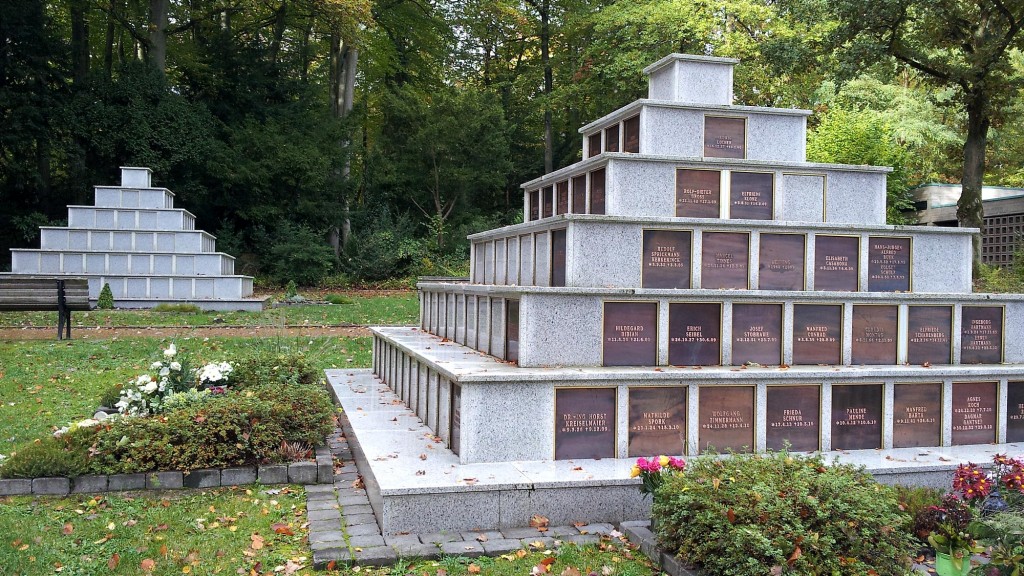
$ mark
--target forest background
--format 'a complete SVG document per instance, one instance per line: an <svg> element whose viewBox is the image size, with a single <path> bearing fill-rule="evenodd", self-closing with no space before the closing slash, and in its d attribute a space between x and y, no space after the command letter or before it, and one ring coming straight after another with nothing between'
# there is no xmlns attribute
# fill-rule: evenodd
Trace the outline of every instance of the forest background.
<svg viewBox="0 0 1024 576"><path fill-rule="evenodd" d="M197 214L198 226L217 235L218 249L240 257L239 271L269 283L341 286L431 275L459 275L468 272L466 234L522 221L521 183L581 159L579 127L647 93L643 67L674 51L740 58L734 85L737 104L810 109L808 160L893 166L889 181L890 222L899 222L911 187L928 182L967 182L971 191L985 184L1024 186L1023 1L1011 0L338 0L3 0L0 26L0 270L10 270L10 247L38 247L38 226L65 224L67 204L92 204L92 186L118 184L120 166L151 166L156 184L176 193L176 205Z"/></svg>

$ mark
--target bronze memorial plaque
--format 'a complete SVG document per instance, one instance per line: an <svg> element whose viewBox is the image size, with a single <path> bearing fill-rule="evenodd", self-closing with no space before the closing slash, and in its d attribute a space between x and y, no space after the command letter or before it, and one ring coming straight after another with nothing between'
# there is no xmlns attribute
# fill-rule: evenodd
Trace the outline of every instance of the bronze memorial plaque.
<svg viewBox="0 0 1024 576"><path fill-rule="evenodd" d="M601 153L602 133L599 131L594 134L588 136L588 158L595 156Z"/></svg>
<svg viewBox="0 0 1024 576"><path fill-rule="evenodd" d="M590 174L590 205L589 214L605 214L606 209L605 200L605 178L606 172L604 168L593 170Z"/></svg>
<svg viewBox="0 0 1024 576"><path fill-rule="evenodd" d="M897 305L853 305L852 356L850 363L868 365L896 364L897 350L898 322Z"/></svg>
<svg viewBox="0 0 1024 576"><path fill-rule="evenodd" d="M540 190L534 190L528 193L529 213L529 220L532 221L538 220L540 216Z"/></svg>
<svg viewBox="0 0 1024 576"><path fill-rule="evenodd" d="M629 458L662 455L680 455L685 452L687 387L630 388L628 402L628 454Z"/></svg>
<svg viewBox="0 0 1024 576"><path fill-rule="evenodd" d="M551 231L551 251L550 282L550 286L555 287L564 287L566 283L566 229L559 229Z"/></svg>
<svg viewBox="0 0 1024 576"><path fill-rule="evenodd" d="M542 189L542 217L545 218L553 216L553 210L554 202L553 193L554 195L553 187L547 186Z"/></svg>
<svg viewBox="0 0 1024 576"><path fill-rule="evenodd" d="M732 171L730 175L730 211L729 218L734 219L747 219L772 220L774 213L774 202L773 198L774 186L774 173Z"/></svg>
<svg viewBox="0 0 1024 576"><path fill-rule="evenodd" d="M555 214L558 215L568 213L569 203L569 181L565 180L557 183L556 188L556 203Z"/></svg>
<svg viewBox="0 0 1024 576"><path fill-rule="evenodd" d="M1020 381L1008 381L1007 403L1006 442L1024 442L1024 382Z"/></svg>
<svg viewBox="0 0 1024 576"><path fill-rule="evenodd" d="M461 425L461 386L453 383L451 389L450 422L449 439L450 449L455 455L459 455L460 451Z"/></svg>
<svg viewBox="0 0 1024 576"><path fill-rule="evenodd" d="M587 213L586 199L587 195L586 186L587 175L580 175L572 178L571 182L572 186L572 199L571 212L575 214Z"/></svg>
<svg viewBox="0 0 1024 576"><path fill-rule="evenodd" d="M603 324L603 366L653 366L657 364L657 338L658 306L657 302L605 302Z"/></svg>
<svg viewBox="0 0 1024 576"><path fill-rule="evenodd" d="M753 426L754 422L754 386L701 386L699 393L699 431L698 442L701 452L711 448L722 454L730 449L739 452L751 452L754 444Z"/></svg>
<svg viewBox="0 0 1024 576"><path fill-rule="evenodd" d="M643 230L642 278L642 287L647 288L686 289L690 288L691 274L691 231L654 230Z"/></svg>
<svg viewBox="0 0 1024 576"><path fill-rule="evenodd" d="M876 449L881 447L882 421L882 385L832 385L832 415L831 434L833 450Z"/></svg>
<svg viewBox="0 0 1024 576"><path fill-rule="evenodd" d="M842 305L794 304L793 331L793 365L840 364L842 360Z"/></svg>
<svg viewBox="0 0 1024 576"><path fill-rule="evenodd" d="M670 303L669 308L669 364L675 366L717 366L721 364L721 329L722 315L721 304L713 303Z"/></svg>
<svg viewBox="0 0 1024 576"><path fill-rule="evenodd" d="M814 285L816 291L857 291L859 287L859 238L855 237L816 235L815 240L815 274Z"/></svg>
<svg viewBox="0 0 1024 576"><path fill-rule="evenodd" d="M721 172L712 170L686 169L676 169L676 217L705 218L720 218L720 208Z"/></svg>
<svg viewBox="0 0 1024 576"><path fill-rule="evenodd" d="M893 444L895 448L925 446L939 446L941 442L942 383L912 384L903 384L897 383L894 387L893 422Z"/></svg>
<svg viewBox="0 0 1024 576"><path fill-rule="evenodd" d="M701 280L701 288L708 289L748 289L749 236L745 233L719 232L705 232L702 239Z"/></svg>
<svg viewBox="0 0 1024 576"><path fill-rule="evenodd" d="M737 304L732 305L732 365L740 365L750 362L765 365L781 365L782 344L781 346L783 306L779 304Z"/></svg>
<svg viewBox="0 0 1024 576"><path fill-rule="evenodd" d="M952 386L952 445L977 444L993 443L996 439L996 430L997 382L974 382L958 383L954 382Z"/></svg>
<svg viewBox="0 0 1024 576"><path fill-rule="evenodd" d="M800 234L768 234L762 233L760 237L759 260L759 278L758 287L762 290L804 290L805 236Z"/></svg>
<svg viewBox="0 0 1024 576"><path fill-rule="evenodd" d="M963 306L961 318L961 364L997 364L1002 362L1003 356L1003 307Z"/></svg>
<svg viewBox="0 0 1024 576"><path fill-rule="evenodd" d="M820 449L820 386L768 386L766 402L766 447L770 450L780 450L784 448L787 440L793 451L815 451Z"/></svg>
<svg viewBox="0 0 1024 576"><path fill-rule="evenodd" d="M630 153L639 153L640 149L640 117L639 114L623 120L623 152Z"/></svg>
<svg viewBox="0 0 1024 576"><path fill-rule="evenodd" d="M556 388L555 422L555 460L614 458L616 453L615 438L616 410L616 388Z"/></svg>
<svg viewBox="0 0 1024 576"><path fill-rule="evenodd" d="M619 152L619 125L616 124L605 129L605 152Z"/></svg>
<svg viewBox="0 0 1024 576"><path fill-rule="evenodd" d="M506 348L505 360L511 362L518 363L520 326L519 325L519 300L514 300L510 299L505 301L506 309L506 328L505 332Z"/></svg>
<svg viewBox="0 0 1024 576"><path fill-rule="evenodd" d="M868 291L905 292L910 291L911 285L911 237L881 237L871 236L868 240Z"/></svg>
<svg viewBox="0 0 1024 576"><path fill-rule="evenodd" d="M746 119L742 117L705 116L704 137L704 156L722 158L745 158L745 141Z"/></svg>
<svg viewBox="0 0 1024 576"><path fill-rule="evenodd" d="M951 339L952 323L952 306L908 306L908 333L907 360L909 364L922 365L926 363L933 364L951 364L952 355Z"/></svg>

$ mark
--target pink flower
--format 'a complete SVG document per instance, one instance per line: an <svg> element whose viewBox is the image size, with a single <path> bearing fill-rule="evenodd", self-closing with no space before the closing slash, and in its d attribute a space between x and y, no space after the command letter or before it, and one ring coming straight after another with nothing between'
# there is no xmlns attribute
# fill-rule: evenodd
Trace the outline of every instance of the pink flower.
<svg viewBox="0 0 1024 576"><path fill-rule="evenodd" d="M684 459L681 458L671 457L669 459L669 466L673 469L681 471L685 469L686 463Z"/></svg>

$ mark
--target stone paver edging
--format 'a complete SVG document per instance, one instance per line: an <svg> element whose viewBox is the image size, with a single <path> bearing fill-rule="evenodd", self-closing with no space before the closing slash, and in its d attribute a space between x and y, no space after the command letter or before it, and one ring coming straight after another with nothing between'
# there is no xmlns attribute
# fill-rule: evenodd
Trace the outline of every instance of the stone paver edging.
<svg viewBox="0 0 1024 576"><path fill-rule="evenodd" d="M339 427L327 442L336 460L342 463L335 476L333 484L306 487L310 544L315 568L324 569L332 562L338 565L351 564L377 566L392 565L400 559L434 559L446 554L468 557L497 556L524 548L551 547L557 541L579 545L600 543L602 537L614 533L615 527L611 524L603 523L575 526L552 526L543 531L531 527L455 533L411 534L383 536L375 518L347 441Z"/></svg>
<svg viewBox="0 0 1024 576"><path fill-rule="evenodd" d="M78 493L112 492L130 490L158 490L192 488L208 488L249 484L255 482L268 485L289 483L309 485L328 484L334 482L333 459L327 445L316 449L316 461L306 461L284 464L193 470L188 472L168 471L146 473L99 475L86 475L73 478L61 477L52 477L25 479L0 479L0 496L29 495L43 495L62 496Z"/></svg>

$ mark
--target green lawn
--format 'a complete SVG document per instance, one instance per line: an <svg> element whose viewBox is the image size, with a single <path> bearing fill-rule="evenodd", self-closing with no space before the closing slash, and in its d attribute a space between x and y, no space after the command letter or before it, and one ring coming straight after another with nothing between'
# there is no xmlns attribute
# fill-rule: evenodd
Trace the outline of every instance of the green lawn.
<svg viewBox="0 0 1024 576"><path fill-rule="evenodd" d="M70 574L75 575L114 574L136 575L149 573L155 575L203 574L272 573L278 566L311 565L311 554L305 542L305 497L301 487L274 487L270 489L254 485L248 488L226 488L203 491L169 491L160 493L130 494L124 493L88 495L61 499L24 497L0 498L0 572L6 575Z"/></svg>
<svg viewBox="0 0 1024 576"><path fill-rule="evenodd" d="M214 325L245 326L359 325L414 325L418 323L419 302L414 291L372 296L344 293L351 303L319 305L292 305L266 309L261 312L157 312L146 310L94 310L86 312L73 312L72 317L74 327L97 327L174 326L189 327ZM0 312L0 326L17 327L56 327L56 312Z"/></svg>
<svg viewBox="0 0 1024 576"><path fill-rule="evenodd" d="M302 487L255 487L88 495L65 498L0 497L0 575L184 574L311 575L312 556L308 543ZM323 367L369 367L371 338L301 338L277 336L246 338L184 336L177 338L140 337L59 341L0 341L0 453L6 453L67 423L91 416L103 391L145 371L171 341L198 361L228 360L255 347L301 348ZM641 554L617 542L595 547L564 546L553 550L538 549L496 558L447 557L383 568L343 567L327 572L333 576L395 576L528 575L537 570L553 575L650 576L653 570ZM260 313L190 314L129 311L75 313L75 322L82 326L209 325L219 315L226 323L271 326L302 324L415 324L417 311L414 293L376 298L353 298L353 304L292 307ZM0 314L0 324L50 325L54 320L41 314Z"/></svg>

